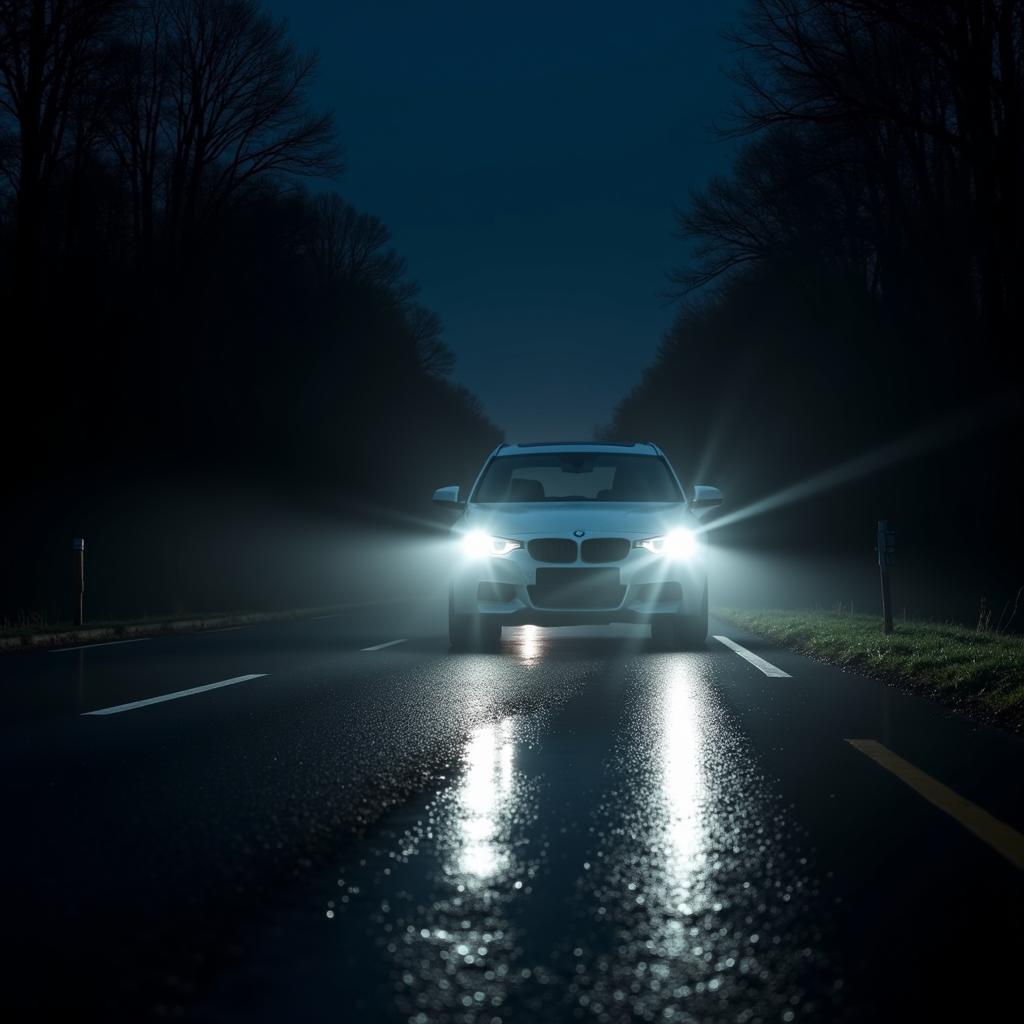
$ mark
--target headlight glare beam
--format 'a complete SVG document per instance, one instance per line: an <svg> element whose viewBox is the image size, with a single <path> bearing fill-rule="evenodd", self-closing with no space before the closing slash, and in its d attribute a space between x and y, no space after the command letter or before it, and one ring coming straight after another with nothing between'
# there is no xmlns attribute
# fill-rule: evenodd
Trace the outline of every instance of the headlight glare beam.
<svg viewBox="0 0 1024 1024"><path fill-rule="evenodd" d="M691 558L697 553L698 545L696 535L690 530L683 528L678 528L665 535L636 541L634 546L673 560L687 560Z"/></svg>
<svg viewBox="0 0 1024 1024"><path fill-rule="evenodd" d="M464 553L471 558L483 558L491 556L500 557L508 554L512 551L522 548L521 542L499 537L492 536L481 530L472 530L464 535L462 542Z"/></svg>

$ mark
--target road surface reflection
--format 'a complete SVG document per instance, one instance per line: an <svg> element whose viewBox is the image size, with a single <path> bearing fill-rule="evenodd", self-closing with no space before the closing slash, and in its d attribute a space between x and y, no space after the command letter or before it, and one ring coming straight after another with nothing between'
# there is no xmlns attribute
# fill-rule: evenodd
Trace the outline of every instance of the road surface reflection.
<svg viewBox="0 0 1024 1024"><path fill-rule="evenodd" d="M456 1012L462 1021L491 1020L505 1003L518 948L517 930L510 921L512 904L527 897L536 865L514 841L514 832L529 826L535 815L535 788L516 766L516 750L522 731L515 716L473 727L464 745L461 776L451 789L441 794L428 810L426 823L408 837L408 849L416 851L410 865L427 885L417 893L416 905L390 905L377 924L402 939L387 946L394 958L392 972L400 1014L414 1024L422 1024Z"/></svg>
<svg viewBox="0 0 1024 1024"><path fill-rule="evenodd" d="M514 723L510 718L500 722L482 725L473 729L465 750L465 773L456 796L457 830L454 836L455 856L445 867L445 874L456 877L463 886L481 886L510 867L510 852L506 843L502 841L502 819L508 816L513 793Z"/></svg>
<svg viewBox="0 0 1024 1024"><path fill-rule="evenodd" d="M605 935L583 948L591 967L573 984L575 1003L600 1020L618 1020L624 1013L643 1020L732 1021L767 1019L790 1021L823 1013L822 1000L832 1001L834 980L820 950L819 927L801 918L801 909L815 894L806 859L799 856L803 840L785 814L697 657L669 656L636 662L637 676L612 760L613 789L601 808L599 861L603 869L594 879L593 914L616 938L611 948Z"/></svg>
<svg viewBox="0 0 1024 1024"><path fill-rule="evenodd" d="M503 643L521 663L530 664L536 661L545 651L545 639L541 628L533 625L526 625L513 630L504 630Z"/></svg>
<svg viewBox="0 0 1024 1024"><path fill-rule="evenodd" d="M659 720L653 723L653 731L657 733L661 774L659 794L666 866L666 903L674 905L679 914L690 914L693 909L693 886L703 854L702 844L705 837L701 824L701 815L708 802L703 768L705 753L704 721L696 694L699 686L693 678L694 661L678 660L671 666L670 676L663 688Z"/></svg>
<svg viewBox="0 0 1024 1024"><path fill-rule="evenodd" d="M715 682L716 663L711 652L651 653L632 638L549 642L545 630L515 630L503 640L503 654L466 657L444 662L461 696L451 713L486 704L498 712L469 721L448 778L424 802L397 815L358 851L341 900L332 893L318 985L341 994L353 1011L404 1024L444 1021L483 1024L548 1020L730 1022L844 1019L838 975L824 954L821 930L828 925L806 845ZM501 701L511 660L547 691L549 701Z"/></svg>

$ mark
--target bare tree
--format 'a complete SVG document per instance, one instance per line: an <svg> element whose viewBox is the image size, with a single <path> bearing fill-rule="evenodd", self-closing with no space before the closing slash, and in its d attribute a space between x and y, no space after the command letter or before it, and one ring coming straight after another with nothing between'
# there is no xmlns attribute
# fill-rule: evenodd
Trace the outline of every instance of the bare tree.
<svg viewBox="0 0 1024 1024"><path fill-rule="evenodd" d="M387 228L376 216L361 213L335 193L320 193L312 199L313 214L308 249L322 287L328 290L341 283L348 282L365 283L388 293L401 303L409 302L417 290L407 279L407 263L390 247L391 237Z"/></svg>
<svg viewBox="0 0 1024 1024"><path fill-rule="evenodd" d="M131 199L132 231L137 257L145 267L151 264L154 253L160 187L163 183L161 162L164 154L163 133L169 83L166 49L167 21L166 5L160 0L150 3L137 5L133 10L112 63L111 86L111 114L106 124L106 140L125 177Z"/></svg>
<svg viewBox="0 0 1024 1024"><path fill-rule="evenodd" d="M440 316L435 312L417 305L412 307L408 314L408 321L412 334L420 368L429 374L436 376L444 376L451 373L455 365L455 355L442 339L443 326Z"/></svg>
<svg viewBox="0 0 1024 1024"><path fill-rule="evenodd" d="M342 167L331 114L313 112L307 94L317 65L316 54L300 54L286 36L284 23L264 14L255 0L147 0L135 7L121 50L116 78L116 112L108 131L109 144L127 179L132 194L137 245L144 254L152 251L155 235L162 234L173 263L192 255L229 204L259 188L290 177L334 177Z"/></svg>
<svg viewBox="0 0 1024 1024"><path fill-rule="evenodd" d="M692 244L691 264L674 271L671 278L683 299L738 270L771 260L803 258L860 278L869 291L877 292L877 249L866 221L866 200L861 154L841 139L822 146L821 132L811 133L795 125L777 125L742 148L729 175L715 177L702 189L692 192L689 205L676 215L677 237Z"/></svg>
<svg viewBox="0 0 1024 1024"><path fill-rule="evenodd" d="M203 231L227 203L251 186L273 175L333 176L341 170L331 114L312 114L305 95L318 61L314 54L299 54L286 37L284 24L263 14L254 0L168 0L166 5L168 94L165 133L168 150L167 223L172 237L179 245Z"/></svg>
<svg viewBox="0 0 1024 1024"><path fill-rule="evenodd" d="M412 343L419 369L433 376L445 376L454 369L455 357L442 338L443 327L440 315L412 301L419 289L409 280L406 262L392 249L389 230L377 217L361 213L335 193L320 193L310 199L311 219L306 251L321 290L329 294L340 286L353 284L369 286L396 308Z"/></svg>
<svg viewBox="0 0 1024 1024"><path fill-rule="evenodd" d="M1018 363L1021 304L1024 154L1020 144L1024 103L1024 4L1012 0L752 0L742 29L734 37L742 58L735 78L741 87L734 133L757 133L784 125L813 133L826 145L838 139L857 145L867 213L874 221L880 275L904 279L910 254L932 264L944 293L968 286L966 298L1002 361Z"/></svg>
<svg viewBox="0 0 1024 1024"><path fill-rule="evenodd" d="M15 193L15 268L19 278L17 289L23 300L31 302L37 293L41 238L47 194L58 165L65 156L77 99L89 90L89 82L103 56L108 37L126 0L0 0L0 113L11 125L4 134L16 140L17 159L5 159L5 167Z"/></svg>

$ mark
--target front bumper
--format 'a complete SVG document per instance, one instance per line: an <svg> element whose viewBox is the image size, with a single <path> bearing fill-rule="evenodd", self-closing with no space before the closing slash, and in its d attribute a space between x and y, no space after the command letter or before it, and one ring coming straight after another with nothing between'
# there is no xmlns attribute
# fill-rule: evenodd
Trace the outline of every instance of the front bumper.
<svg viewBox="0 0 1024 1024"><path fill-rule="evenodd" d="M554 565L536 561L524 548L503 556L469 559L457 554L451 575L453 611L457 614L483 615L506 625L531 624L542 625L606 624L616 622L646 622L665 614L697 614L701 609L707 576L703 550L689 561L672 561L635 547L624 559L599 565L578 563ZM591 589L590 582L574 583L565 589L553 589L545 584L553 569L560 580L573 578L571 574L601 573Z"/></svg>

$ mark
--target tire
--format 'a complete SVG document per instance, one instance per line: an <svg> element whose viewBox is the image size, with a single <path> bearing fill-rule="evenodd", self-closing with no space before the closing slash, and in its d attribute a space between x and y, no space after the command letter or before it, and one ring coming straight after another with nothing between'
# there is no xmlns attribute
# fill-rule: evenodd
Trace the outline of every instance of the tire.
<svg viewBox="0 0 1024 1024"><path fill-rule="evenodd" d="M479 615L455 613L453 594L449 592L449 637L451 649L458 651L480 651L493 650L499 646L502 626L497 622Z"/></svg>
<svg viewBox="0 0 1024 1024"><path fill-rule="evenodd" d="M700 610L696 614L665 615L656 617L651 623L651 635L655 645L661 649L674 650L689 650L701 648L705 645L708 631L708 590L705 582Z"/></svg>

